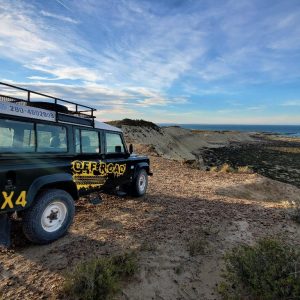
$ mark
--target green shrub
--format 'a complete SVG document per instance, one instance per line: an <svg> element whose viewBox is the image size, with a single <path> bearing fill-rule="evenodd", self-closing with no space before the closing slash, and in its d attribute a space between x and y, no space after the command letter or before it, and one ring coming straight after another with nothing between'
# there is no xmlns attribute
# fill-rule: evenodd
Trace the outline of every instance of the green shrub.
<svg viewBox="0 0 300 300"><path fill-rule="evenodd" d="M269 239L262 239L254 246L242 245L235 248L229 253L225 255L225 271L223 275L225 280L219 286L218 290L224 299L257 299L261 300L286 299L300 299L300 256L298 251L294 248L282 242Z"/></svg>
<svg viewBox="0 0 300 300"><path fill-rule="evenodd" d="M63 289L63 293L70 299L90 300L99 299L110 299L115 293L119 291L121 281L135 273L137 269L137 263L135 255L132 253L127 253L122 255L118 255L106 258L98 258L85 262L83 262L78 265L70 272L66 276L66 280Z"/></svg>

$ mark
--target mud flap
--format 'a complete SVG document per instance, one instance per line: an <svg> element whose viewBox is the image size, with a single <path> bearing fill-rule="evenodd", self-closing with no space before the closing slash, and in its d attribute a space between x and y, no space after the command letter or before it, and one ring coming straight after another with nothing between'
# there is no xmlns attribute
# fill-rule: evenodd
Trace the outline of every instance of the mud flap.
<svg viewBox="0 0 300 300"><path fill-rule="evenodd" d="M6 214L0 214L0 246L9 247L10 247L11 243L11 221L8 215Z"/></svg>

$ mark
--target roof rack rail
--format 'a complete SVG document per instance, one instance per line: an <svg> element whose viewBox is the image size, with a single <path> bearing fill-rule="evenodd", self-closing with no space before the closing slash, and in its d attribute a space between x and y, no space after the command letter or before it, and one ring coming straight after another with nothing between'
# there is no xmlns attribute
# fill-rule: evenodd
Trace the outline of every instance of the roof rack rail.
<svg viewBox="0 0 300 300"><path fill-rule="evenodd" d="M85 125L94 127L95 123L94 120L95 118L94 113L97 109L84 105L83 105L70 101L38 92L33 91L25 88L2 82L0 82L0 85L4 86L21 91L26 92L27 94L25 99L17 98L17 97L0 94L0 102L9 102L17 104L25 105L42 108L56 112L56 121L66 122L71 123L79 123ZM32 95L36 95L44 97L48 100L46 101L32 101ZM50 100L52 102L46 102Z"/></svg>

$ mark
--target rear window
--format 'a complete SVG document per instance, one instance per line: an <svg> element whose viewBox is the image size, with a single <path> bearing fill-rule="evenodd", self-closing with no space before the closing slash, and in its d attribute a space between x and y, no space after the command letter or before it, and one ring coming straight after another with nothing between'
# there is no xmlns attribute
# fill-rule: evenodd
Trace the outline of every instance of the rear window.
<svg viewBox="0 0 300 300"><path fill-rule="evenodd" d="M99 133L96 131L86 130L82 130L76 129L75 134L76 153L81 153L90 154L99 153L100 148L99 139Z"/></svg>
<svg viewBox="0 0 300 300"><path fill-rule="evenodd" d="M67 132L65 127L61 126L57 126L41 124L37 124L37 151L40 152L66 152L67 150Z"/></svg>
<svg viewBox="0 0 300 300"><path fill-rule="evenodd" d="M35 137L34 124L32 123L7 120L0 119L0 153L11 152L35 152Z"/></svg>

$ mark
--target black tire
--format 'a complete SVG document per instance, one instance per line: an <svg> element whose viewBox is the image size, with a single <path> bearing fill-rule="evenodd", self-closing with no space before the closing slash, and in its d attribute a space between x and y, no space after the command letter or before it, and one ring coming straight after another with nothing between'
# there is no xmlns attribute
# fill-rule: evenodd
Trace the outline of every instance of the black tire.
<svg viewBox="0 0 300 300"><path fill-rule="evenodd" d="M148 175L145 169L140 169L137 174L133 183L132 184L132 192L133 196L139 197L143 196L146 192L148 184ZM142 180L144 180L142 185L141 182Z"/></svg>
<svg viewBox="0 0 300 300"><path fill-rule="evenodd" d="M75 212L74 200L70 194L63 190L53 189L41 193L35 200L35 202L28 210L24 211L22 220L24 233L29 240L38 244L46 244L58 239L66 233L72 222Z"/></svg>

